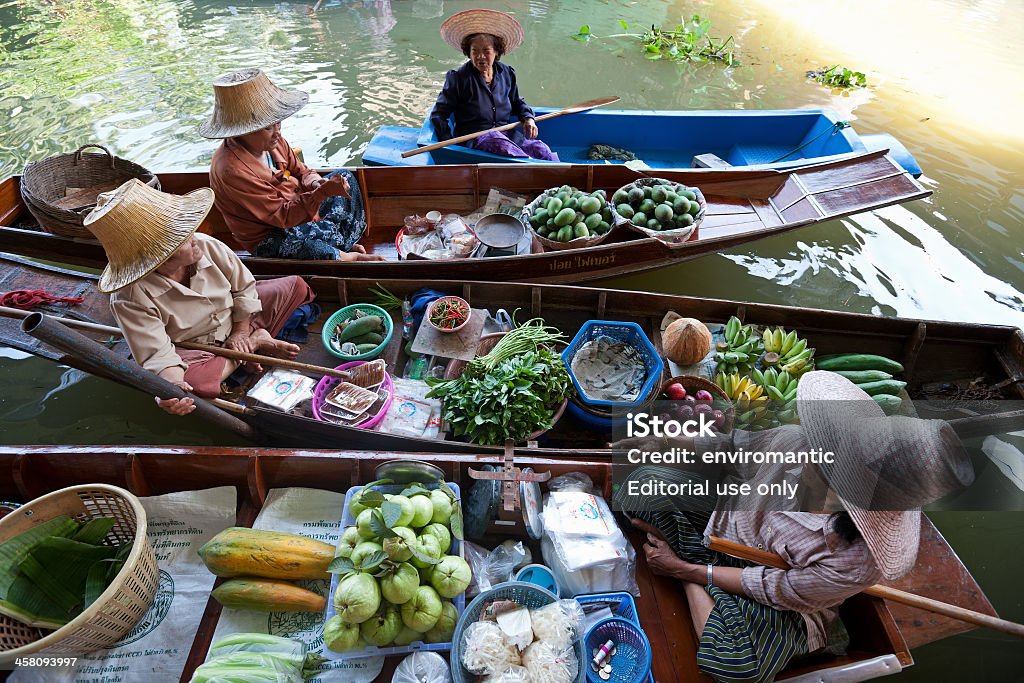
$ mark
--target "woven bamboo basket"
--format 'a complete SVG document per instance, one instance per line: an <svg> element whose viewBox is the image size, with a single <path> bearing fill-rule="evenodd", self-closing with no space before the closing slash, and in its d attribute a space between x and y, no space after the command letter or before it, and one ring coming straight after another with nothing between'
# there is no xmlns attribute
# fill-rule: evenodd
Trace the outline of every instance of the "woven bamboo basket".
<svg viewBox="0 0 1024 683"><path fill-rule="evenodd" d="M83 226L85 217L95 206L95 197L90 197L90 203L76 208L63 208L56 203L65 198L68 188L91 189L97 193L114 189L134 177L158 190L162 189L158 177L138 164L115 156L104 147L87 143L71 154L55 155L39 161L29 163L24 170L20 185L22 199L42 228L54 234L69 237L93 237L90 231ZM99 148L103 153L83 153L89 147Z"/></svg>
<svg viewBox="0 0 1024 683"><path fill-rule="evenodd" d="M41 523L65 514L80 522L100 517L113 517L117 522L104 540L108 544L134 543L132 549L123 567L114 580L93 604L69 623L55 631L29 627L4 615L0 615L0 665L11 663L17 658L39 653L50 655L79 655L113 645L121 639L140 621L152 604L157 590L159 578L155 555L147 537L147 519L145 511L137 497L118 487L100 484L66 487L24 505L0 520L0 544Z"/></svg>

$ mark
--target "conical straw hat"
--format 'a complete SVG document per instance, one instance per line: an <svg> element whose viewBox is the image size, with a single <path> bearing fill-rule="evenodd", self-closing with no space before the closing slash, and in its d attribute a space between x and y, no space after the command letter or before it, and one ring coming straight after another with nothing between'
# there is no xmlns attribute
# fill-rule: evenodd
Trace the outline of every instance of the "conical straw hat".
<svg viewBox="0 0 1024 683"><path fill-rule="evenodd" d="M522 44L524 37L524 30L517 20L507 13L486 9L474 9L460 12L450 17L442 23L440 30L442 38L446 43L457 51L462 52L461 43L465 36L481 33L495 35L500 37L504 40L506 54Z"/></svg>
<svg viewBox="0 0 1024 683"><path fill-rule="evenodd" d="M222 75L213 82L215 105L211 116L198 128L201 136L212 139L230 138L251 133L281 121L299 111L308 101L308 93L296 90L285 90L276 86L262 70L253 68Z"/></svg>
<svg viewBox="0 0 1024 683"><path fill-rule="evenodd" d="M112 293L130 285L145 277L165 262L191 237L213 206L214 194L211 188L202 188L182 196L166 193L156 190L133 178L111 192L100 194L96 208L85 217L84 224L102 244L107 255L108 263L101 275L98 286L101 292Z"/></svg>

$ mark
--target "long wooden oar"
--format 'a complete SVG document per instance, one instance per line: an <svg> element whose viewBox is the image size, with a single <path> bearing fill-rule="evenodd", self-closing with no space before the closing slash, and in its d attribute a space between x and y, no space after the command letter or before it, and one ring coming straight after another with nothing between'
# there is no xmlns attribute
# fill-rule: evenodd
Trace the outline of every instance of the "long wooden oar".
<svg viewBox="0 0 1024 683"><path fill-rule="evenodd" d="M460 136L405 152L401 154L401 158L406 158L456 144L471 140L493 131L504 131L511 130L521 125L521 120L494 128ZM537 122L564 115L578 113L616 102L621 98L615 96L595 99L579 103L563 109L536 117Z"/></svg>
<svg viewBox="0 0 1024 683"><path fill-rule="evenodd" d="M1024 625L1013 622L890 587L877 584L864 589L863 593L903 604L1018 637L1024 638ZM709 548L735 557L762 565L784 570L790 568L787 562L777 554L748 547L735 542L711 536L708 544Z"/></svg>
<svg viewBox="0 0 1024 683"><path fill-rule="evenodd" d="M279 358L256 354L251 354L216 346L187 342L177 342L176 346L187 349L204 351L230 359L286 368L316 374L321 374L345 380L353 379L353 373ZM61 317L59 321L69 327L112 335L123 336L120 328ZM14 308L0 306L0 315L13 318L22 319L27 318L30 312Z"/></svg>

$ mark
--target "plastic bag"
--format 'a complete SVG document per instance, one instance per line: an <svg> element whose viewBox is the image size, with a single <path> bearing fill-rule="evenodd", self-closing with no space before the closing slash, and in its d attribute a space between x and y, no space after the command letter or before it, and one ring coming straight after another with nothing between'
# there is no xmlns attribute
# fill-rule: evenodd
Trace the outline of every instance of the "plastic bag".
<svg viewBox="0 0 1024 683"><path fill-rule="evenodd" d="M620 529L604 498L577 491L556 491L549 494L544 505L545 534L540 543L544 562L551 570L564 596L572 596L589 593L626 591L638 597L639 589L635 579L635 551Z"/></svg>
<svg viewBox="0 0 1024 683"><path fill-rule="evenodd" d="M292 663L297 668L301 670L304 664L307 650L305 643L274 635L257 633L236 633L224 637L212 644L207 656L208 661L237 652L243 652L274 655Z"/></svg>
<svg viewBox="0 0 1024 683"><path fill-rule="evenodd" d="M573 599L558 601L537 609L531 610L531 622L535 639L549 644L557 649L570 648L575 641L582 635L584 629L585 615L579 602Z"/></svg>
<svg viewBox="0 0 1024 683"><path fill-rule="evenodd" d="M468 541L464 543L465 553L465 559L470 565L472 572L472 581L467 590L467 598L488 590L498 584L512 580L513 574L517 566L521 565L529 552L521 542L515 542L511 545L501 544L491 551Z"/></svg>
<svg viewBox="0 0 1024 683"><path fill-rule="evenodd" d="M414 652L397 665L391 683L450 683L452 679L447 661L439 654L432 652Z"/></svg>
<svg viewBox="0 0 1024 683"><path fill-rule="evenodd" d="M481 621L469 625L463 633L461 648L462 665L470 672L479 675L493 675L505 671L509 666L521 664L520 654L514 645L508 643L502 630L495 622Z"/></svg>
<svg viewBox="0 0 1024 683"><path fill-rule="evenodd" d="M419 215L412 215L404 218L404 234L407 236L418 236L426 234L433 231L433 227L426 217Z"/></svg>
<svg viewBox="0 0 1024 683"><path fill-rule="evenodd" d="M528 670L524 667L512 665L508 667L505 671L499 674L494 674L483 679L483 683L530 683L530 676Z"/></svg>
<svg viewBox="0 0 1024 683"><path fill-rule="evenodd" d="M282 655L262 654L251 652L234 652L229 654L213 658L196 668L191 679L191 683L276 683L303 683L302 671L282 658Z"/></svg>
<svg viewBox="0 0 1024 683"><path fill-rule="evenodd" d="M426 258L430 258L428 254L435 253L439 251L446 251L438 232L431 231L420 235L404 235L400 243L399 254L402 258L407 258L411 253Z"/></svg>
<svg viewBox="0 0 1024 683"><path fill-rule="evenodd" d="M523 652L522 663L529 673L532 683L571 683L576 680L579 670L579 663L572 647L564 648L557 648L545 642L535 642Z"/></svg>
<svg viewBox="0 0 1024 683"><path fill-rule="evenodd" d="M574 491L592 494L597 492L592 480L586 473L571 472L550 479L548 483L548 490L552 492L557 491Z"/></svg>

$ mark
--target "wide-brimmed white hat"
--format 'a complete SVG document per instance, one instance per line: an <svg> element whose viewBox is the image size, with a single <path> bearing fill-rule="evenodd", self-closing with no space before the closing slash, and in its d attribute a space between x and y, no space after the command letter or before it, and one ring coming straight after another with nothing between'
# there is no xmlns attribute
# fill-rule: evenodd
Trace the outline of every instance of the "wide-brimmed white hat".
<svg viewBox="0 0 1024 683"><path fill-rule="evenodd" d="M503 39L506 54L522 44L524 37L524 30L517 20L509 14L495 10L485 9L473 9L460 12L450 17L443 22L440 28L440 32L444 41L457 51L462 52L462 41L467 35L480 34L491 34Z"/></svg>
<svg viewBox="0 0 1024 683"><path fill-rule="evenodd" d="M248 134L277 123L294 114L308 103L308 94L298 90L286 90L276 86L261 69L251 68L222 75L213 82L215 101L214 109L210 117L198 127L201 136L212 139L228 138Z"/></svg>
<svg viewBox="0 0 1024 683"><path fill-rule="evenodd" d="M920 538L921 507L972 483L975 475L970 459L952 427L944 420L926 420L900 416L886 417L880 406L866 393L846 378L832 372L812 371L801 377L797 394L797 409L808 443L817 448L834 453L833 463L821 464L823 474L858 528L883 576L890 580L905 575L915 566Z"/></svg>
<svg viewBox="0 0 1024 683"><path fill-rule="evenodd" d="M214 194L211 188L201 188L184 195L175 195L156 190L133 178L112 191L99 195L96 208L85 217L84 224L101 243L107 255L108 263L101 275L98 286L100 292L111 293L124 288L147 276L165 262L191 237L213 206Z"/></svg>

